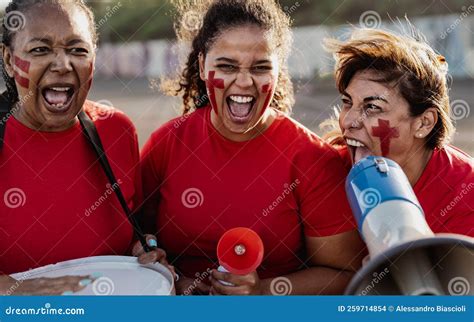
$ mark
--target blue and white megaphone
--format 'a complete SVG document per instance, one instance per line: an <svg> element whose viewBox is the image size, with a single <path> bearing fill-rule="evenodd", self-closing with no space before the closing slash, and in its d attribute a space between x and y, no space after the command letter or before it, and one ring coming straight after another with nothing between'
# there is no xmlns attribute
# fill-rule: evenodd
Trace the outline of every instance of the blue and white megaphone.
<svg viewBox="0 0 474 322"><path fill-rule="evenodd" d="M361 235L368 247L370 258L356 274L346 289L345 294L366 295L474 295L474 238L453 234L434 234L427 224L423 211L404 172L396 162L382 157L369 156L356 163L351 170L346 180L346 192Z"/></svg>

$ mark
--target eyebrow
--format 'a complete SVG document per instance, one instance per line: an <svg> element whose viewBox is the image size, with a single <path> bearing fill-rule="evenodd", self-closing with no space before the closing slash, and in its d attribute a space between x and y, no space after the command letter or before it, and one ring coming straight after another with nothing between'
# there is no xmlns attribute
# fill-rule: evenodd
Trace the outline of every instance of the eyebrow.
<svg viewBox="0 0 474 322"><path fill-rule="evenodd" d="M52 40L48 38L35 37L37 38L33 38L28 42L42 42L49 45L52 45ZM85 43L82 39L76 38L67 42L66 46L70 46L75 45L79 43Z"/></svg>
<svg viewBox="0 0 474 322"><path fill-rule="evenodd" d="M389 102L382 96L376 95L372 96L369 96L364 98L363 101L366 102L379 100L384 102L387 103ZM343 96L347 96L348 98L352 99L352 98L348 93L344 91L342 94Z"/></svg>
<svg viewBox="0 0 474 322"><path fill-rule="evenodd" d="M225 57L220 57L215 60L217 61L222 61L235 64L238 64L238 62L237 60ZM271 61L267 59L263 59L255 62L254 65L262 64L266 64L271 63Z"/></svg>

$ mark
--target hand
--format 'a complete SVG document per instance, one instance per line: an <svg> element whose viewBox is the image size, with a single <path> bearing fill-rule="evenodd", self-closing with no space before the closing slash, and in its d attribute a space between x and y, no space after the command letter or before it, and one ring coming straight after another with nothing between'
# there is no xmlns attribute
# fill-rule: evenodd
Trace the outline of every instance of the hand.
<svg viewBox="0 0 474 322"><path fill-rule="evenodd" d="M173 266L169 264L166 258L166 253L162 248L157 248L157 243L155 235L146 234L147 245L154 249L148 252L145 252L142 245L140 241L137 241L134 245L132 249L132 255L138 257L138 262L143 265L146 264L158 262L166 267L170 270L172 274L174 279L176 278L175 270Z"/></svg>
<svg viewBox="0 0 474 322"><path fill-rule="evenodd" d="M250 273L246 275L236 275L231 273L221 272L216 270L212 270L210 278L211 286L210 295L259 295L263 294L262 283L256 271ZM231 286L224 285L219 281L223 281L232 284Z"/></svg>
<svg viewBox="0 0 474 322"><path fill-rule="evenodd" d="M176 281L176 291L177 295L208 295L210 291L210 286L208 285L203 281L197 279L193 279L183 276L182 275L177 283Z"/></svg>
<svg viewBox="0 0 474 322"><path fill-rule="evenodd" d="M80 291L93 282L94 278L90 276L66 276L55 278L39 278L20 280L16 280L8 276L2 276L0 279L0 293L6 295L54 295L71 294Z"/></svg>

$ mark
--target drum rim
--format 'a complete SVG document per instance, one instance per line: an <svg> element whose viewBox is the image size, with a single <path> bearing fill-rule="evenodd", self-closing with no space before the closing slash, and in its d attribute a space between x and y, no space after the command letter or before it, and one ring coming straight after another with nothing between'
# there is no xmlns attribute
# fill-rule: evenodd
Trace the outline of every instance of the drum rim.
<svg viewBox="0 0 474 322"><path fill-rule="evenodd" d="M136 264L139 267L144 267L155 271L163 275L170 284L169 295L174 295L175 286L175 282L172 274L168 268L158 262L146 264L139 264L136 257L130 256L121 256L107 255L105 256L94 256L75 259L60 262L39 267L18 273L10 274L11 277L17 280L24 280L34 278L36 274L40 274L46 272L53 272L56 270L70 268L79 265L98 263Z"/></svg>

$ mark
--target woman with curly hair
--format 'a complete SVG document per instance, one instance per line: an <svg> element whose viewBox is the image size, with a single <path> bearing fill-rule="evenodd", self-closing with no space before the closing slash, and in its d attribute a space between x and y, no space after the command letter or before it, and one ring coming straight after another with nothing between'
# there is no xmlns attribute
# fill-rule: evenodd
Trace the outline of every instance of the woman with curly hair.
<svg viewBox="0 0 474 322"><path fill-rule="evenodd" d="M287 283L290 294L334 294L341 293L359 265L364 252L347 203L343 186L346 173L336 151L314 134L289 116L294 101L292 84L288 73L287 60L292 38L289 19L274 1L220 0L177 4L182 19L176 25L179 41L191 43L191 50L175 87L167 86L169 91L182 97L184 110L182 117L170 121L153 133L142 152L142 167L147 214L160 246L166 250L170 261L182 275L177 289L183 293L228 294L278 294L275 286L281 277ZM262 265L255 271L243 276L217 271L216 246L223 233L234 227L248 227L257 232L263 240L265 253ZM202 23L189 24L191 14L202 17ZM192 279L209 276L209 282L197 283Z"/></svg>

